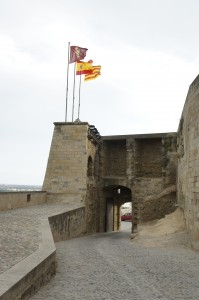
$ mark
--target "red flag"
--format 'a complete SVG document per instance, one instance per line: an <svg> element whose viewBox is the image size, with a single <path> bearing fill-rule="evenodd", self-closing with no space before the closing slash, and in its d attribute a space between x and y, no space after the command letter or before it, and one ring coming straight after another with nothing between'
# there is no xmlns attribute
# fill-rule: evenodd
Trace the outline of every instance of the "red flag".
<svg viewBox="0 0 199 300"><path fill-rule="evenodd" d="M86 55L86 51L88 50L87 48L83 48L76 46L70 46L70 62L68 63L73 63L79 60L85 59L84 58Z"/></svg>

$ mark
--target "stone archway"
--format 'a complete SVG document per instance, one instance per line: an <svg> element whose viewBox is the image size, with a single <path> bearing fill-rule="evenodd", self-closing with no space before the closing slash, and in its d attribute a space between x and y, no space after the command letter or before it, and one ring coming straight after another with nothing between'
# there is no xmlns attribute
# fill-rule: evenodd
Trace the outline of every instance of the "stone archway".
<svg viewBox="0 0 199 300"><path fill-rule="evenodd" d="M118 185L111 185L104 188L105 204L105 230L106 232L111 231L116 231L120 230L121 226L121 216L120 209L121 205L127 202L132 202L132 196L131 189L128 188L124 186ZM133 225L132 227L132 232L133 230Z"/></svg>

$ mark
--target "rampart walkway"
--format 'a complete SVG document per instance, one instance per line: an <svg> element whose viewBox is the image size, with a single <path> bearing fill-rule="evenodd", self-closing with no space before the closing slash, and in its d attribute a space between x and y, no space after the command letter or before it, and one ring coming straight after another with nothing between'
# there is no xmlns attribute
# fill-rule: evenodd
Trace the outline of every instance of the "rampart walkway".
<svg viewBox="0 0 199 300"><path fill-rule="evenodd" d="M126 228L123 232L117 232L88 236L69 240L62 242L56 243L58 268L56 276L31 299L36 300L42 299L73 300L89 300L93 299L98 300L108 299L143 300L154 300L159 299L166 300L195 300L199 299L199 253L180 247L175 242L175 247L154 247L156 248L145 247L140 243L129 239L130 228ZM41 238L40 233L40 227L42 220L48 216L76 208L65 204L60 204L48 205L45 204L3 212L0 212L0 273L2 273L32 253L37 250ZM125 223L127 226L131 223Z"/></svg>
<svg viewBox="0 0 199 300"><path fill-rule="evenodd" d="M43 299L48 300L54 299L61 300L104 300L115 300L119 299L130 300L154 300L158 299L165 300L195 300L199 299L199 253L194 252L181 247L154 248L144 247L129 239L129 230L121 232L117 232L88 236L61 242L56 244L57 250L58 270L56 275L49 284L43 287L32 299L37 300Z"/></svg>
<svg viewBox="0 0 199 300"><path fill-rule="evenodd" d="M76 208L75 206L66 204L44 204L40 205L30 206L29 207L0 212L0 273L2 273L9 269L14 265L31 254L38 249L39 243L41 240L41 221L49 216L70 210Z"/></svg>

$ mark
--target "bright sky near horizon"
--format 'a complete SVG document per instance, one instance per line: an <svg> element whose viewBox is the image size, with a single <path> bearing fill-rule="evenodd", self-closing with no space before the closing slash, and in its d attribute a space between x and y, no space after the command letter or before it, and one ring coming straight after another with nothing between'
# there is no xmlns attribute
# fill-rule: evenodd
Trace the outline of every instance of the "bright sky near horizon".
<svg viewBox="0 0 199 300"><path fill-rule="evenodd" d="M9 184L42 184L44 177L54 127L53 122L61 122L65 120L68 43L82 47L88 48L87 55L85 61L92 59L95 65L101 65L101 76L94 80L86 83L82 82L80 120L94 124L102 135L111 135L164 132L177 131L179 121L189 86L199 72L199 41L198 37L199 21L198 15L199 9L199 0L86 0L82 1L56 0L0 0L0 94L0 139L1 143L0 162L0 183ZM68 121L71 121L72 115L73 63L69 69L69 84ZM79 76L76 80L75 109L75 118L77 118Z"/></svg>

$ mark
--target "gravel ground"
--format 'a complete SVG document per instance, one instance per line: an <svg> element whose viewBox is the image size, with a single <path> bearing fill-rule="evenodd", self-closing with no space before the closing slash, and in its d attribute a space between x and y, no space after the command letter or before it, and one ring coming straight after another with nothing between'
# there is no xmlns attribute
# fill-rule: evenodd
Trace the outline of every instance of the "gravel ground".
<svg viewBox="0 0 199 300"><path fill-rule="evenodd" d="M16 209L7 211L0 212L0 273L4 272L23 259L31 254L38 249L38 247L40 240L40 225L41 219L48 216L75 208L71 205L63 204L45 204L41 205L30 206L25 208Z"/></svg>

